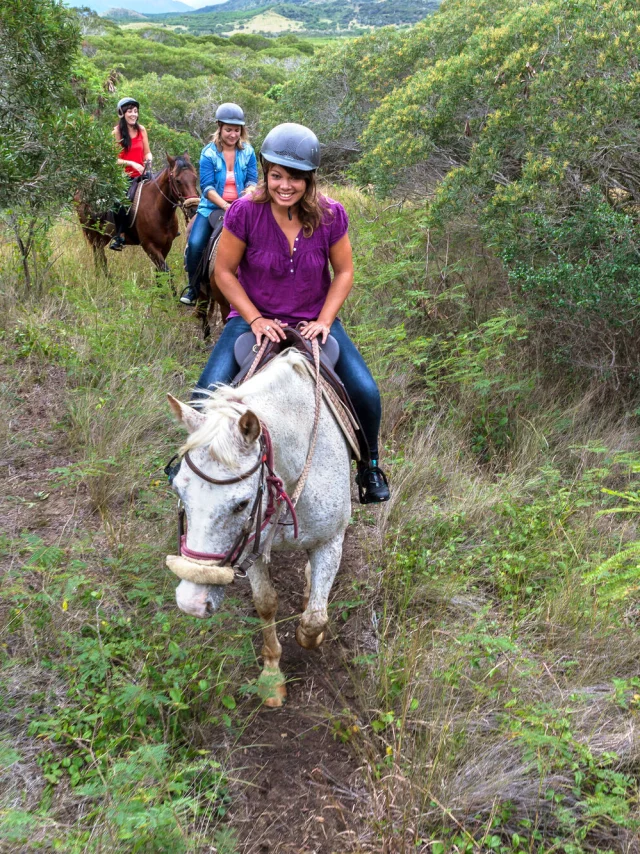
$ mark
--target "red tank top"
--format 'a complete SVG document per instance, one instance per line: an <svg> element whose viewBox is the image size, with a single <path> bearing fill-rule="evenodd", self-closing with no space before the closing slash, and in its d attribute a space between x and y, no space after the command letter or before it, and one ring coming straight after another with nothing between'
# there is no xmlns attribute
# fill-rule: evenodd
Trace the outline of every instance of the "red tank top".
<svg viewBox="0 0 640 854"><path fill-rule="evenodd" d="M131 147L126 151L123 149L120 155L121 159L129 160L144 165L144 151L143 134L139 131L136 137L131 139ZM125 172L131 177L139 177L140 173L132 167L128 166L125 166Z"/></svg>

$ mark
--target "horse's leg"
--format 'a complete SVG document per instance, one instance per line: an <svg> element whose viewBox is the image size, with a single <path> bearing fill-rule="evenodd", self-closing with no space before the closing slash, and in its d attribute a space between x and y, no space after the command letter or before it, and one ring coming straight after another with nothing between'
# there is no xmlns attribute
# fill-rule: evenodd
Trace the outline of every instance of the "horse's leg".
<svg viewBox="0 0 640 854"><path fill-rule="evenodd" d="M165 280L164 274L168 274L168 280L173 295L175 296L176 293L170 269L166 261L166 257L162 249L154 244L144 244L143 248L146 253L153 263L156 269L156 283L159 287Z"/></svg>
<svg viewBox="0 0 640 854"><path fill-rule="evenodd" d="M223 325L226 321L231 308L229 303L220 290L215 280L213 273L210 277L211 300L214 305L217 303L220 309L221 318Z"/></svg>
<svg viewBox="0 0 640 854"><path fill-rule="evenodd" d="M101 273L106 277L108 277L108 266L103 244L92 243L91 245L93 253L94 265L97 273Z"/></svg>
<svg viewBox="0 0 640 854"><path fill-rule="evenodd" d="M277 609L277 593L270 580L267 567L260 559L248 573L253 595L254 603L263 625L263 646L261 652L263 659L263 668L258 681L259 694L266 706L274 708L282 706L286 696L285 680L279 666L282 650L276 631L275 620Z"/></svg>
<svg viewBox="0 0 640 854"><path fill-rule="evenodd" d="M309 551L310 578L310 588L309 593L305 590L306 605L298 626L296 630L296 639L299 645L306 649L314 649L321 645L324 638L324 630L328 622L328 614L327 610L328 598L335 576L339 567L343 546L344 532L341 532L331 540L318 548Z"/></svg>
<svg viewBox="0 0 640 854"><path fill-rule="evenodd" d="M308 560L305 569L305 587L303 595L303 606L302 610L305 611L308 606L310 596L311 586L311 565Z"/></svg>

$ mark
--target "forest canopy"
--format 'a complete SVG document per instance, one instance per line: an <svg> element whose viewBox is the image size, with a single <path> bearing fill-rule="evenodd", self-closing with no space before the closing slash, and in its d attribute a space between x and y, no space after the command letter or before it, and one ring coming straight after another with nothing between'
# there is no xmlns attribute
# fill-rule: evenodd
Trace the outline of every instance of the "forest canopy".
<svg viewBox="0 0 640 854"><path fill-rule="evenodd" d="M278 117L296 117L322 129L328 157L338 168L350 165L356 182L415 199L432 196L427 224L444 228L471 216L480 228L486 245L501 258L533 321L545 327L556 351L573 364L632 377L640 370L640 351L636 346L640 290L640 242L637 225L640 198L640 71L637 44L640 31L640 10L635 2L537 0L523 5L519 0L448 0L437 13L405 33L387 29L329 48L285 85L278 103Z"/></svg>

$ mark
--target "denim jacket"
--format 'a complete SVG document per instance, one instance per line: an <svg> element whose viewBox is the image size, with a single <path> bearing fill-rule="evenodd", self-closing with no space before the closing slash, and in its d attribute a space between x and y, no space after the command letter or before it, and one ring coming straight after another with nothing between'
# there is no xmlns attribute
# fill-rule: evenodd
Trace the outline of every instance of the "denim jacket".
<svg viewBox="0 0 640 854"><path fill-rule="evenodd" d="M227 169L224 157L212 141L203 148L200 159L200 184L202 188L202 196L197 212L205 217L215 210L219 210L218 206L209 201L206 195L208 191L214 189L221 197L224 191ZM243 149L236 149L234 168L235 181L238 195L248 186L256 184L258 179L256 156L253 148L249 143L245 143Z"/></svg>

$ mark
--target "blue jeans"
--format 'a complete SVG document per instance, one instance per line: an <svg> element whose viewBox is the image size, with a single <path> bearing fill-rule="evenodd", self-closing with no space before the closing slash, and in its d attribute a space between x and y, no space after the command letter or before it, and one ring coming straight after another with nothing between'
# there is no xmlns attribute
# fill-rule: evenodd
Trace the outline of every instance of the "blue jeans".
<svg viewBox="0 0 640 854"><path fill-rule="evenodd" d="M340 355L335 368L347 391L362 425L363 431L368 443L372 460L378 458L378 436L381 418L381 401L378 388L364 360L344 329L340 320L335 320L331 327L331 334L338 342L340 349ZM194 398L199 398L197 389L213 389L218 383L229 384L240 368L234 357L234 343L240 335L250 330L249 324L240 317L234 317L228 320L215 346L199 379Z"/></svg>
<svg viewBox="0 0 640 854"><path fill-rule="evenodd" d="M185 263L189 279L189 285L197 285L200 283L195 281L199 263L208 243L213 230L209 222L208 218L198 213L195 217L190 233L185 256Z"/></svg>

